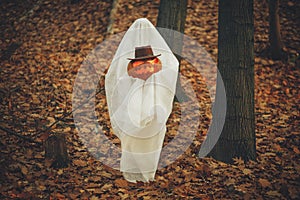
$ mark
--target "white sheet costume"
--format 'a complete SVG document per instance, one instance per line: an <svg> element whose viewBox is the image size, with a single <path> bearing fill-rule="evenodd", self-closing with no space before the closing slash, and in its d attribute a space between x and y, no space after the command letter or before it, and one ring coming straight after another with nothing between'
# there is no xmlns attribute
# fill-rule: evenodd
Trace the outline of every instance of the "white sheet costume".
<svg viewBox="0 0 300 200"><path fill-rule="evenodd" d="M121 155L120 169L123 173L125 179L131 182L141 181L146 182L154 180L166 130L166 122L172 110L173 99L175 94L176 84L179 64L176 58L162 37L153 25L146 18L142 18L135 21L128 30L121 41L112 61L105 79L105 88L111 124L114 132L121 140L122 156ZM134 57L134 53L135 47L145 46L150 44L155 54L161 54L160 58L162 65L162 70L152 75L145 81L141 79L129 76L127 72L128 58Z"/></svg>

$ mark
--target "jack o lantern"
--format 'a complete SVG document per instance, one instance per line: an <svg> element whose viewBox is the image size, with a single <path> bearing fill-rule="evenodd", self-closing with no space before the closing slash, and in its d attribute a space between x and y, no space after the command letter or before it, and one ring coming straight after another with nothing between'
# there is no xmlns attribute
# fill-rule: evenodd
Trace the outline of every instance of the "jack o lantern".
<svg viewBox="0 0 300 200"><path fill-rule="evenodd" d="M127 71L129 76L131 76L135 78L139 78L143 80L147 80L152 74L156 73L162 69L162 65L160 60L157 57L161 55L153 55L153 53L152 49L150 45L146 46L138 47L135 48L135 58L129 58L130 61L127 67Z"/></svg>

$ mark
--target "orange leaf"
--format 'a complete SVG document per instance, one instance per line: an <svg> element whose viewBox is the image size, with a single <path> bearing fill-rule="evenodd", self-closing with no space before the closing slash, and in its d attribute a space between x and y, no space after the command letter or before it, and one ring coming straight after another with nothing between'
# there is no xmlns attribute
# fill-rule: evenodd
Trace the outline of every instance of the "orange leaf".
<svg viewBox="0 0 300 200"><path fill-rule="evenodd" d="M66 199L65 196L59 193L57 193L56 196L57 199L61 200Z"/></svg>
<svg viewBox="0 0 300 200"><path fill-rule="evenodd" d="M269 187L271 185L269 181L266 179L261 178L260 177L259 182L262 186L262 187L266 188L264 187Z"/></svg>
<svg viewBox="0 0 300 200"><path fill-rule="evenodd" d="M116 186L121 187L127 187L128 186L128 182L126 180L122 179L119 179L115 180L115 182Z"/></svg>
<svg viewBox="0 0 300 200"><path fill-rule="evenodd" d="M300 153L299 149L295 146L294 145L293 150L294 152L298 154L300 154Z"/></svg>
<svg viewBox="0 0 300 200"><path fill-rule="evenodd" d="M78 160L74 160L73 163L78 166L83 167L87 165L87 162L82 160L76 159Z"/></svg>

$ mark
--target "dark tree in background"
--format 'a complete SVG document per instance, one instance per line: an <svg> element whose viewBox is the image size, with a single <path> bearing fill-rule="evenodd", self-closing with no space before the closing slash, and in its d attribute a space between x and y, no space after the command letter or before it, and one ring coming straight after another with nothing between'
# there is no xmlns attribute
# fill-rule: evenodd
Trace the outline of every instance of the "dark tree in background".
<svg viewBox="0 0 300 200"><path fill-rule="evenodd" d="M269 0L269 34L270 50L272 58L273 59L278 60L283 58L283 44L281 38L280 29L279 10L279 0Z"/></svg>
<svg viewBox="0 0 300 200"><path fill-rule="evenodd" d="M240 157L247 160L256 158L255 133L254 97L254 34L253 11L253 0L219 0L218 51L218 68L223 79L227 98L227 106L225 122L221 135L217 143L209 154L214 158L228 163L232 162L234 157ZM217 103L220 96L216 95L216 103Z"/></svg>
<svg viewBox="0 0 300 200"><path fill-rule="evenodd" d="M165 28L177 31L184 34L184 28L186 19L187 7L187 0L160 0L159 11L157 21L157 27ZM160 31L161 34L165 40L172 51L177 53L176 56L180 63L181 57L180 58L183 42L182 35L177 34L173 32L165 31ZM180 81L180 74L178 74L176 89L176 99L179 101L186 101L189 99L185 94L181 86Z"/></svg>

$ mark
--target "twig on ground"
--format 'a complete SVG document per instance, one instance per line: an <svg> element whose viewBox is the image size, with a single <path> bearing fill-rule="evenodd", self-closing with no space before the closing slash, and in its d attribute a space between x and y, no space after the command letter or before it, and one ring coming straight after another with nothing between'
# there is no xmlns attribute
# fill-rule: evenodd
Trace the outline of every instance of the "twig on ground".
<svg viewBox="0 0 300 200"><path fill-rule="evenodd" d="M49 132L52 128L54 126L58 123L63 120L67 117L71 115L72 113L80 108L87 103L95 96L101 92L104 91L104 88L102 88L98 90L95 94L96 95L92 95L83 102L77 107L73 109L73 110L66 113L61 117L59 118L47 127L44 129L38 132L34 138L38 137L40 133L47 132Z"/></svg>
<svg viewBox="0 0 300 200"><path fill-rule="evenodd" d="M12 135L14 135L24 140L34 143L38 144L42 144L42 143L31 138L32 137L25 136L12 130L2 126L0 126L0 130L4 131Z"/></svg>

